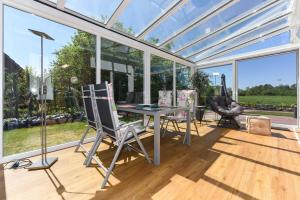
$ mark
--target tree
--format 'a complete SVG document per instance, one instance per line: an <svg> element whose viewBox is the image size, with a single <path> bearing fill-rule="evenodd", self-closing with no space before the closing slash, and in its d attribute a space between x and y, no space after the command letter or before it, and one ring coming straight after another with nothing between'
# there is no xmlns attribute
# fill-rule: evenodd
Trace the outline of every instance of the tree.
<svg viewBox="0 0 300 200"><path fill-rule="evenodd" d="M55 52L56 56L55 60L52 64L52 68L50 72L54 88L54 101L49 106L49 111L53 113L59 111L66 112L73 112L73 108L68 108L67 105L66 100L71 91L77 101L81 95L80 90L80 86L88 84L95 83L95 67L93 63L95 63L96 45L96 40L95 36L85 32L78 30L76 34L72 37L71 42L67 44L60 49ZM77 79L77 81L73 82L71 81ZM73 91L77 91L76 95Z"/></svg>
<svg viewBox="0 0 300 200"><path fill-rule="evenodd" d="M203 104L205 103L204 96L208 90L208 89L210 85L209 75L201 71L197 71L199 72L193 74L191 78L192 85L195 90L197 91L198 97L198 101L199 105Z"/></svg>

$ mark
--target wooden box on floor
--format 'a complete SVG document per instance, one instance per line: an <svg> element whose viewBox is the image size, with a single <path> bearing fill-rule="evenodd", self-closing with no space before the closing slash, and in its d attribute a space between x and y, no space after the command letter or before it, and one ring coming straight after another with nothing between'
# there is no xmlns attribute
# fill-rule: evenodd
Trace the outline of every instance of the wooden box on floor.
<svg viewBox="0 0 300 200"><path fill-rule="evenodd" d="M248 116L246 119L246 125L248 132L248 133L255 134L264 135L268 136L271 135L271 122L270 118L258 116Z"/></svg>

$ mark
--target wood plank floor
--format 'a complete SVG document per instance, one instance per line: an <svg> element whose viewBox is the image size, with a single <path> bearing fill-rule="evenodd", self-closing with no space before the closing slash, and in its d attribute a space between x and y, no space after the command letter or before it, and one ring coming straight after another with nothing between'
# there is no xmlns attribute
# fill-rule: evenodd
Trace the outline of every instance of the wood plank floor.
<svg viewBox="0 0 300 200"><path fill-rule="evenodd" d="M103 171L93 167L86 168L82 165L84 158L83 153L74 153L74 148L67 149L51 153L50 156L59 156L59 161L49 170L34 171L20 170L0 170L0 199L20 199L24 200L61 199L71 200L84 199L185 199L287 199L300 199L300 148L292 132L273 130L272 137L253 135L240 131L217 128L211 125L209 126L199 126L200 136L193 132L192 139L192 145L189 147L182 144L182 138L168 135L161 139L161 165L157 167L148 164L143 157L132 152L123 151L112 176L109 180L109 185L104 190L100 190L100 184L103 179ZM110 163L114 151L105 143L99 150L99 155L106 165ZM153 157L153 136L149 133L142 141L149 153Z"/></svg>

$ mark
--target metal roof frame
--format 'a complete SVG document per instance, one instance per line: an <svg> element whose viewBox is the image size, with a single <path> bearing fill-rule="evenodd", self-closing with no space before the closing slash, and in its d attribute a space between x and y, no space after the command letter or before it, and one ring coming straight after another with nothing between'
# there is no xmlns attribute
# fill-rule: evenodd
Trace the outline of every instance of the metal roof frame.
<svg viewBox="0 0 300 200"><path fill-rule="evenodd" d="M159 48L163 48L164 46L165 45L176 38L192 29L200 23L201 23L205 20L207 20L216 15L222 11L228 8L234 4L240 1L241 0L223 0L223 1L212 8L210 9L202 15L201 15L188 24L184 27L177 31L168 38L158 44Z"/></svg>
<svg viewBox="0 0 300 200"><path fill-rule="evenodd" d="M234 46L221 51L203 58L196 61L195 60L195 64L208 59L213 59L221 56L231 52L250 45L255 43L261 40L264 40L280 34L290 30L290 28L288 25L284 25L283 27L273 29L270 31L265 32L265 33L246 41L243 41L239 43L234 45Z"/></svg>
<svg viewBox="0 0 300 200"><path fill-rule="evenodd" d="M194 52L187 56L186 57L186 58L190 58L196 55L204 52L209 49L220 45L226 42L236 38L252 31L257 30L263 27L272 23L280 20L284 18L289 15L290 15L291 12L287 12L275 17L276 18L271 18L268 20L264 22L253 27L248 27L248 29L242 30L239 32L235 34L230 35L222 40L214 43L199 50Z"/></svg>
<svg viewBox="0 0 300 200"><path fill-rule="evenodd" d="M193 45L218 33L226 29L233 27L233 26L243 22L252 17L259 14L272 7L274 7L279 4L283 2L282 0L276 0L267 3L263 5L260 5L256 8L255 9L256 11L250 10L242 15L235 18L221 27L216 30L198 38L185 45L178 49L173 52L176 53L177 53L182 51Z"/></svg>

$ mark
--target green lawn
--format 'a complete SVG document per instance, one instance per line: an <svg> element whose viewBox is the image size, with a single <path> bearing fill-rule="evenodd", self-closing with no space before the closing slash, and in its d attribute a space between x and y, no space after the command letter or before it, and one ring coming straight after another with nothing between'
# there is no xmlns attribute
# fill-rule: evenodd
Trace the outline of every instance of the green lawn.
<svg viewBox="0 0 300 200"><path fill-rule="evenodd" d="M31 128L23 128L6 131L4 131L4 154L5 156L37 149L40 148L40 127L33 127ZM82 134L86 128L86 122L75 122L71 123L59 124L51 125L47 126L47 145L50 146L66 143L67 142L79 140ZM94 135L95 133L92 129L87 137Z"/></svg>
<svg viewBox="0 0 300 200"><path fill-rule="evenodd" d="M295 96L239 96L238 98L240 103L245 104L255 105L256 104L268 104L278 106L289 106L297 103L297 97Z"/></svg>

